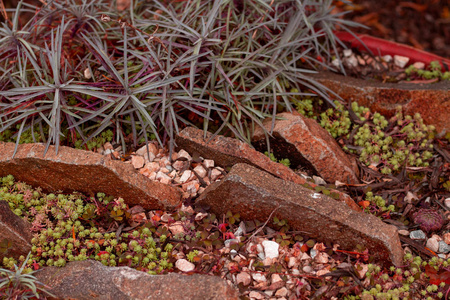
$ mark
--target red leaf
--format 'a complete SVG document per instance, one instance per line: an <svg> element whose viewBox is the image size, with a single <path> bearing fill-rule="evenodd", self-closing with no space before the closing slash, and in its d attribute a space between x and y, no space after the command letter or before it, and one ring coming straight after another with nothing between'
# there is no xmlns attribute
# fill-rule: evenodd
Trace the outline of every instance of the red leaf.
<svg viewBox="0 0 450 300"><path fill-rule="evenodd" d="M436 271L433 266L426 265L425 268L426 275L430 277L430 284L433 284L438 285L442 282L445 282L446 284L450 284L450 272L446 270L444 270Z"/></svg>
<svg viewBox="0 0 450 300"><path fill-rule="evenodd" d="M234 239L236 238L234 234L231 232L228 232L224 233L224 238L227 239Z"/></svg>
<svg viewBox="0 0 450 300"><path fill-rule="evenodd" d="M375 54L386 55L402 55L410 58L411 63L419 61L429 64L432 61L439 61L442 67L446 68L450 68L450 60L416 48L406 45L378 38L363 34L356 34L359 40L355 38L351 33L336 31L335 34L341 41L351 43L351 48L356 48L360 50L365 49L361 41L365 44L365 46Z"/></svg>
<svg viewBox="0 0 450 300"><path fill-rule="evenodd" d="M222 232L226 232L228 224L229 223L223 223L218 225L220 231Z"/></svg>

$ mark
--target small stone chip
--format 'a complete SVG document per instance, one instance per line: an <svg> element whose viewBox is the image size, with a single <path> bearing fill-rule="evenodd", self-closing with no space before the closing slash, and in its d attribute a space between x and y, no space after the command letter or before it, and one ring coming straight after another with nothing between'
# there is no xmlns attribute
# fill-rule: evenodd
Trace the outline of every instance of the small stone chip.
<svg viewBox="0 0 450 300"><path fill-rule="evenodd" d="M426 237L425 233L421 230L415 230L410 233L410 238L413 240L422 240L426 238Z"/></svg>
<svg viewBox="0 0 450 300"><path fill-rule="evenodd" d="M194 270L195 269L195 265L194 264L190 262L185 259L180 259L176 261L175 266L178 269L183 272L190 272Z"/></svg>
<svg viewBox="0 0 450 300"><path fill-rule="evenodd" d="M409 62L409 58L407 57L402 56L394 55L394 64L399 67L402 68L404 68L407 64Z"/></svg>
<svg viewBox="0 0 450 300"><path fill-rule="evenodd" d="M443 241L439 241L439 248L438 252L447 254L448 253L450 252L450 246L446 243Z"/></svg>

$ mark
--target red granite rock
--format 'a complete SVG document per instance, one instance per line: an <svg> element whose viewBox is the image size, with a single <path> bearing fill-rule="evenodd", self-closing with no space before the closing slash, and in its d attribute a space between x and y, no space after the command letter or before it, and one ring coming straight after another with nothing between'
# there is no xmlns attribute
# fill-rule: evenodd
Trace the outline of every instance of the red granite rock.
<svg viewBox="0 0 450 300"><path fill-rule="evenodd" d="M350 160L332 136L314 120L303 116L299 113L294 114L287 112L276 115L280 119L275 120L272 136L269 138L271 149L277 158L289 158L291 165L294 169L300 167L305 167L320 176L329 183L334 183L337 181L345 182L354 184L359 182L357 165ZM252 141L256 148L261 149L267 149L266 137L262 128L258 127L255 131ZM267 118L263 123L267 132L270 132L272 124L271 118Z"/></svg>
<svg viewBox="0 0 450 300"><path fill-rule="evenodd" d="M49 291L60 299L87 300L95 299L100 300L112 299L116 300L143 299L149 300L196 299L218 299L230 300L239 299L237 289L229 285L220 277L195 274L190 276L172 273L173 274L152 276L144 272L126 267L107 267L96 261L89 260L77 262L70 262L64 268L46 267L35 275L40 282L50 287Z"/></svg>
<svg viewBox="0 0 450 300"><path fill-rule="evenodd" d="M13 257L17 260L22 254L25 258L31 250L31 242L32 236L31 229L31 225L15 214L11 211L7 202L5 201L0 201L0 261L2 261L3 257Z"/></svg>
<svg viewBox="0 0 450 300"><path fill-rule="evenodd" d="M122 197L128 205L140 205L147 209L173 209L181 204L181 192L176 188L150 180L135 170L132 165L110 159L97 153L62 146L56 155L54 146L50 146L44 158L45 144L20 144L16 154L12 160L15 144L0 142L0 176L13 175L17 181L23 181L35 187L41 186L45 192L52 192L61 191L67 193L77 191L89 194L100 192L117 197Z"/></svg>
<svg viewBox="0 0 450 300"><path fill-rule="evenodd" d="M312 74L313 78L337 94L345 100L351 102L356 101L360 105L367 107L388 117L394 116L397 106L401 105L404 114L414 115L416 113L420 113L425 123L429 125L434 125L439 133L450 132L450 82L447 80L433 84L387 83L353 78L327 72L317 74Z"/></svg>
<svg viewBox="0 0 450 300"><path fill-rule="evenodd" d="M300 230L312 237L322 241L336 243L346 250L355 250L358 244L366 247L376 260L381 262L386 266L391 264L402 265L403 252L396 228L383 222L375 216L352 210L343 203L335 201L327 196L287 181L276 178L268 173L246 164L236 164L224 179L210 185L196 201L196 206L208 206L216 215L224 214L228 211L240 214L241 219L251 220L256 216L262 222L266 221L274 210L276 210L272 217L276 216L280 219L285 219L293 230Z"/></svg>
<svg viewBox="0 0 450 300"><path fill-rule="evenodd" d="M203 138L203 131L192 127L187 127L180 132L176 138L177 150L183 149L192 154L195 153L206 159L211 159L215 161L215 164L224 168L230 168L238 163L245 163L251 165L267 172L279 178L302 185L308 184L314 188L316 185L310 182L287 167L282 164L273 162L267 156L262 153L257 151L249 145L236 139L224 137L219 135L211 139L212 133L207 133L206 138ZM351 208L357 211L361 210L357 204L347 194L337 191L331 190L339 195L339 201L343 201Z"/></svg>

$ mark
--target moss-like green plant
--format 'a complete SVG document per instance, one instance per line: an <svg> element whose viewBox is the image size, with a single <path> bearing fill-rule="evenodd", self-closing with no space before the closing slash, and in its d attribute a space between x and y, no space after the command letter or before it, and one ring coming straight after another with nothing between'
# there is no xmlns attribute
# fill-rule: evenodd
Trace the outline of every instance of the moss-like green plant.
<svg viewBox="0 0 450 300"><path fill-rule="evenodd" d="M277 162L282 164L286 166L286 167L290 167L290 162L288 158L280 159L278 160L272 152L270 153L267 151L265 151L264 154L270 158L273 162Z"/></svg>
<svg viewBox="0 0 450 300"><path fill-rule="evenodd" d="M408 80L421 79L428 79L426 80L433 79L446 80L450 80L450 71L442 72L442 68L441 64L437 61L432 61L429 66L425 69L424 70L418 69L412 65L405 69L405 72L408 77Z"/></svg>
<svg viewBox="0 0 450 300"><path fill-rule="evenodd" d="M349 113L339 101L335 101L336 109L330 108L324 112L320 114L320 119L319 124L331 134L333 138L337 138L343 136L348 135L351 125L351 121L349 117Z"/></svg>

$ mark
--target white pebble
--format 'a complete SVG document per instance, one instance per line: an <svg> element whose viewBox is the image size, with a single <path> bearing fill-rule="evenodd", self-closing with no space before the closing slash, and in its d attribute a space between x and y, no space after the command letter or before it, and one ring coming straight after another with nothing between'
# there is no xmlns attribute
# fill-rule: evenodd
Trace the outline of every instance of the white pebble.
<svg viewBox="0 0 450 300"><path fill-rule="evenodd" d="M178 269L183 272L189 272L194 270L195 269L195 265L194 264L190 262L185 259L180 259L176 261L175 266Z"/></svg>
<svg viewBox="0 0 450 300"><path fill-rule="evenodd" d="M404 68L407 64L409 62L409 58L407 57L402 56L394 55L394 64L399 67L402 68Z"/></svg>
<svg viewBox="0 0 450 300"><path fill-rule="evenodd" d="M332 60L331 64L335 67L337 68L340 67L340 60L336 58L337 59Z"/></svg>
<svg viewBox="0 0 450 300"><path fill-rule="evenodd" d="M260 273L252 273L252 277L255 281L260 282L266 282L267 280L265 276L266 275L264 275Z"/></svg>
<svg viewBox="0 0 450 300"><path fill-rule="evenodd" d="M343 53L345 57L350 57L353 53L351 49L345 49L344 51L343 49Z"/></svg>
<svg viewBox="0 0 450 300"><path fill-rule="evenodd" d="M383 58L382 59L386 62L388 63L392 61L392 56L390 55L385 55L381 57Z"/></svg>
<svg viewBox="0 0 450 300"><path fill-rule="evenodd" d="M198 176L202 178L206 176L207 172L201 165L199 165L195 167L194 170L198 175Z"/></svg>
<svg viewBox="0 0 450 300"><path fill-rule="evenodd" d="M192 171L188 170L184 171L180 179L181 184L182 183L185 183L190 178L192 174Z"/></svg>
<svg viewBox="0 0 450 300"><path fill-rule="evenodd" d="M249 297L255 299L264 299L265 297L264 295L260 293L255 291L251 291L249 294Z"/></svg>
<svg viewBox="0 0 450 300"><path fill-rule="evenodd" d="M203 162L204 167L207 168L213 168L214 166L214 160L207 159L206 158Z"/></svg>
<svg viewBox="0 0 450 300"><path fill-rule="evenodd" d="M215 168L211 171L211 181L213 181L217 180L220 175L222 175L221 171Z"/></svg>
<svg viewBox="0 0 450 300"><path fill-rule="evenodd" d="M188 152L187 152L183 149L181 149L178 153L178 157L183 157L187 159L189 162L190 160L191 162L192 158Z"/></svg>
<svg viewBox="0 0 450 300"><path fill-rule="evenodd" d="M412 65L417 69L423 70L425 68L425 64L422 62L416 62Z"/></svg>
<svg viewBox="0 0 450 300"><path fill-rule="evenodd" d="M237 274L236 278L236 282L237 284L241 283L245 286L249 285L251 282L251 277L248 273L244 272L240 272L242 273Z"/></svg>
<svg viewBox="0 0 450 300"><path fill-rule="evenodd" d="M358 65L358 61L356 57L355 56L351 56L351 57L346 58L346 62L349 66L353 67L357 67Z"/></svg>
<svg viewBox="0 0 450 300"><path fill-rule="evenodd" d="M430 249L430 250L434 252L438 252L439 248L439 243L437 239L433 237L427 240L426 247Z"/></svg>
<svg viewBox="0 0 450 300"><path fill-rule="evenodd" d="M135 169L139 169L143 167L145 162L143 157L141 156L136 155L132 155L131 162L133 166Z"/></svg>
<svg viewBox="0 0 450 300"><path fill-rule="evenodd" d="M444 201L446 207L449 208L450 208L450 198L446 198Z"/></svg>
<svg viewBox="0 0 450 300"><path fill-rule="evenodd" d="M264 248L264 252L266 257L273 258L277 258L279 255L279 245L277 242L271 241L263 241L262 244Z"/></svg>

